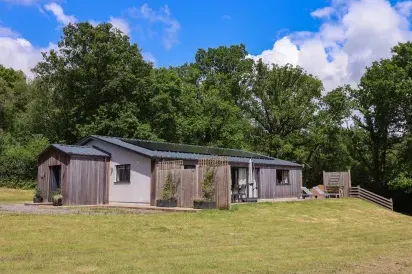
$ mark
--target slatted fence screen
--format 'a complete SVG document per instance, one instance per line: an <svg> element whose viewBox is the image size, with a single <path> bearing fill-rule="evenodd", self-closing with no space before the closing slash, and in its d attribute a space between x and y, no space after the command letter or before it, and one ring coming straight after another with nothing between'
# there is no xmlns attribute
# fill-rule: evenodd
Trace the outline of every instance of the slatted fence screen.
<svg viewBox="0 0 412 274"><path fill-rule="evenodd" d="M343 172L327 172L323 171L323 184L326 190L328 186L333 187L340 187L342 190L343 197L348 197L350 196L349 191L351 187L351 177L350 170Z"/></svg>
<svg viewBox="0 0 412 274"><path fill-rule="evenodd" d="M156 199L160 199L162 194L168 173L172 175L174 181L178 184L176 193L177 203L178 207L192 208L194 199L202 197L202 190L201 183L208 169L212 167L215 171L215 184L216 204L218 209L230 209L231 205L230 194L231 179L230 168L228 164L227 157L218 157L214 158L201 159L195 169L184 169L183 161L175 161L159 162L156 166Z"/></svg>

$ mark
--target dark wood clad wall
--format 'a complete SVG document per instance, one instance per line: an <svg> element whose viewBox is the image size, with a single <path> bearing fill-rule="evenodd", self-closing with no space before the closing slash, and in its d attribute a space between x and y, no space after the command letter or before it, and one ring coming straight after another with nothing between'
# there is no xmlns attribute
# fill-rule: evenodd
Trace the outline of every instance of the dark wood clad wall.
<svg viewBox="0 0 412 274"><path fill-rule="evenodd" d="M63 185L62 191L64 204L71 205L89 205L106 203L106 181L107 173L106 171L107 165L104 157L78 156L71 155L68 167L68 183Z"/></svg>
<svg viewBox="0 0 412 274"><path fill-rule="evenodd" d="M290 184L286 185L276 185L276 167L260 167L259 199L264 199L287 198L293 198L297 197L301 193L302 179L302 171L299 169L289 169L289 180ZM283 167L280 169L288 169Z"/></svg>
<svg viewBox="0 0 412 274"><path fill-rule="evenodd" d="M275 183L275 198L296 198L301 193L302 179L302 174L301 170L289 170L289 180L290 184L286 185L276 185Z"/></svg>
<svg viewBox="0 0 412 274"><path fill-rule="evenodd" d="M102 157L68 155L54 148L50 148L38 158L38 185L42 192L44 201L52 201L50 190L50 166L61 165L61 189L63 197L63 203L69 205L96 204L107 203L108 188L107 190L108 166L106 162L110 160Z"/></svg>
<svg viewBox="0 0 412 274"><path fill-rule="evenodd" d="M68 155L65 154L56 149L51 148L39 157L38 162L38 187L41 189L44 201L51 201L50 188L50 166L54 166L59 165L61 166L61 184L65 185L67 181L67 167L69 159Z"/></svg>
<svg viewBox="0 0 412 274"><path fill-rule="evenodd" d="M276 181L276 170L275 168L267 167L263 167L265 168L260 168L260 180L259 184L258 197L261 199L271 199L275 198L274 193Z"/></svg>

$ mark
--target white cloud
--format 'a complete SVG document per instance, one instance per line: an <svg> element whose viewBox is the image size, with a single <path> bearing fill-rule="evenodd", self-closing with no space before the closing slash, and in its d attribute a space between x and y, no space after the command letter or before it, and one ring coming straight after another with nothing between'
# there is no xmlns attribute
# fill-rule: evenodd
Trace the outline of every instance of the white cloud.
<svg viewBox="0 0 412 274"><path fill-rule="evenodd" d="M327 18L331 16L331 15L334 11L334 8L330 7L326 7L315 10L311 14L311 16L317 18L322 18L327 17Z"/></svg>
<svg viewBox="0 0 412 274"><path fill-rule="evenodd" d="M363 74L366 66L370 66L372 62L381 58L387 58L391 56L391 48L398 43L408 41L412 39L408 17L410 13L400 9L400 3L393 6L386 0L363 0L341 1L334 0L329 9L334 11L336 16L330 17L322 16L322 23L318 31L310 33L304 32L292 33L275 42L273 48L256 55L249 56L256 60L261 58L266 63L274 63L282 65L288 63L301 66L310 73L317 76L322 80L327 91L332 89L339 85L348 84L355 85Z"/></svg>
<svg viewBox="0 0 412 274"><path fill-rule="evenodd" d="M63 8L59 5L53 2L48 4L47 4L44 6L45 10L46 10L53 13L56 18L56 20L64 26L70 24L68 23L73 23L77 22L77 18L75 16L71 15L66 15L64 12Z"/></svg>
<svg viewBox="0 0 412 274"><path fill-rule="evenodd" d="M165 48L168 49L179 43L178 34L180 27L180 23L176 19L172 17L171 13L167 5L161 7L158 11L151 9L147 3L138 8L133 8L129 9L129 13L131 16L141 18L147 20L151 24L160 23L163 27L162 41ZM152 30L148 30L149 36L154 36Z"/></svg>
<svg viewBox="0 0 412 274"><path fill-rule="evenodd" d="M156 62L155 58L154 57L152 54L153 53L147 52L142 52L142 57L143 55L144 60L151 62L155 64Z"/></svg>
<svg viewBox="0 0 412 274"><path fill-rule="evenodd" d="M123 32L124 34L129 35L130 31L129 23L125 20L121 18L117 18L110 16L110 18L109 23L110 23L116 28Z"/></svg>
<svg viewBox="0 0 412 274"><path fill-rule="evenodd" d="M230 20L233 18L229 15L223 15L221 19L224 20Z"/></svg>
<svg viewBox="0 0 412 274"><path fill-rule="evenodd" d="M27 6L36 4L37 3L43 0L2 0L5 2L12 4L23 5L27 5Z"/></svg>
<svg viewBox="0 0 412 274"><path fill-rule="evenodd" d="M0 52L3 52L0 56L0 64L6 67L10 67L16 70L21 70L30 77L33 75L30 70L40 61L42 60L41 52L47 51L51 48L57 47L53 44L49 44L49 48L42 48L34 47L30 42L23 38L0 37Z"/></svg>
<svg viewBox="0 0 412 274"><path fill-rule="evenodd" d="M19 35L18 33L14 32L11 28L5 27L0 25L0 37L18 37Z"/></svg>
<svg viewBox="0 0 412 274"><path fill-rule="evenodd" d="M399 13L400 13L406 16L410 16L412 11L412 1L403 1L405 2L400 2L395 5L397 6L395 6Z"/></svg>

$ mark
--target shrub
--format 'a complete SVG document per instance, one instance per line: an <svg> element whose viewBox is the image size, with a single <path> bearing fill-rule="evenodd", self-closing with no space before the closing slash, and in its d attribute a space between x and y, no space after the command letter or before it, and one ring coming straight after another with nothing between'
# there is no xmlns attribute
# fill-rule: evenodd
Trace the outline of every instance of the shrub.
<svg viewBox="0 0 412 274"><path fill-rule="evenodd" d="M19 142L12 138L10 134L0 132L0 187L19 188L24 188L26 189L35 187L36 183L35 183L37 171L37 155L46 147L48 143L46 139L40 136L33 136L26 141L22 140Z"/></svg>
<svg viewBox="0 0 412 274"><path fill-rule="evenodd" d="M161 199L166 200L176 200L176 198L175 196L177 191L178 183L173 177L173 174L169 171L167 175L165 184L161 195Z"/></svg>
<svg viewBox="0 0 412 274"><path fill-rule="evenodd" d="M201 181L202 191L202 196L204 200L209 201L214 201L215 199L215 184L216 172L215 168L208 167L205 175L202 182Z"/></svg>
<svg viewBox="0 0 412 274"><path fill-rule="evenodd" d="M55 206L59 204L59 200L62 201L63 199L63 197L61 193L61 192L60 188L59 190L52 192L53 201L53 205L55 205Z"/></svg>
<svg viewBox="0 0 412 274"><path fill-rule="evenodd" d="M36 187L34 190L34 198L42 199L43 198L41 190L39 187Z"/></svg>

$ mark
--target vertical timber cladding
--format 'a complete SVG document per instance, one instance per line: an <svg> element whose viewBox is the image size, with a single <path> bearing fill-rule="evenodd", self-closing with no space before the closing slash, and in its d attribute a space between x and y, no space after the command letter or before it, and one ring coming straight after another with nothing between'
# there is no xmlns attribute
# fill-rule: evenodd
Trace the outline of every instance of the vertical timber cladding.
<svg viewBox="0 0 412 274"><path fill-rule="evenodd" d="M231 192L230 194L231 186L231 177L230 168L227 157L216 157L214 158L207 158L199 160L198 171L198 189L200 189L198 198L202 197L201 196L201 183L208 169L214 169L215 175L215 186L216 204L217 208L222 209L231 209L231 198L230 200Z"/></svg>
<svg viewBox="0 0 412 274"><path fill-rule="evenodd" d="M155 190L153 194L155 197L153 204L154 205L156 199L161 199L163 190L168 176L170 174L177 185L176 195L177 203L178 207L193 208L193 200L199 195L196 178L196 169L184 169L183 160L178 160L176 161L166 161L160 162L156 164L155 173Z"/></svg>
<svg viewBox="0 0 412 274"><path fill-rule="evenodd" d="M349 197L349 190L351 186L351 177L350 170L343 172L323 172L323 184L325 188L329 185L337 185L343 187L343 196L345 197Z"/></svg>
<svg viewBox="0 0 412 274"><path fill-rule="evenodd" d="M275 168L277 167L262 166L260 169L260 174L259 199L292 198L298 197L301 193L302 179L302 170L298 168L281 167ZM289 184L281 185L276 184L276 169L289 170Z"/></svg>
<svg viewBox="0 0 412 274"><path fill-rule="evenodd" d="M71 155L68 168L67 184L63 184L62 187L63 200L64 204L73 205L88 205L103 204L106 202L107 180L107 161L105 157L79 156Z"/></svg>
<svg viewBox="0 0 412 274"><path fill-rule="evenodd" d="M41 155L38 160L38 186L42 193L44 201L51 201L50 184L50 166L54 166L59 165L61 166L61 182L62 186L66 185L67 179L69 156L66 154L54 148L50 148L50 149Z"/></svg>
<svg viewBox="0 0 412 274"><path fill-rule="evenodd" d="M201 159L195 169L184 169L183 160L174 161L160 162L156 164L155 173L156 179L154 195L156 200L161 198L163 190L168 174L172 175L174 180L178 184L176 193L177 203L178 207L192 208L194 199L202 197L201 183L206 172L207 168L211 167L215 169L216 175L215 179L216 201L217 207L221 209L230 209L230 187L231 183L230 172L230 167L227 163L227 157L224 161L221 156L220 158Z"/></svg>

